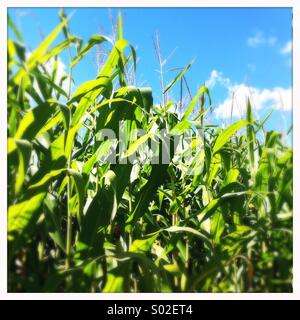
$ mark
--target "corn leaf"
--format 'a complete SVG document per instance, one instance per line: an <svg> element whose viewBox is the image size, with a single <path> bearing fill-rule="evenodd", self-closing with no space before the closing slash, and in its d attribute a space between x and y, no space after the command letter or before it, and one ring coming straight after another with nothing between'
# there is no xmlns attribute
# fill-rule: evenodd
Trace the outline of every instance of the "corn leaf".
<svg viewBox="0 0 300 320"><path fill-rule="evenodd" d="M231 138L237 131L248 124L249 123L245 120L241 120L233 124L224 130L217 138L213 148L213 154L216 154Z"/></svg>

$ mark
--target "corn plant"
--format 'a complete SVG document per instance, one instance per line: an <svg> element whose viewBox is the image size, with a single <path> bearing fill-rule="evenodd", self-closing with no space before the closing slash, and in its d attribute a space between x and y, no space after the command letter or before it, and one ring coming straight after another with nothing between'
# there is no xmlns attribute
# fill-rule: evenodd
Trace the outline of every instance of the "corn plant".
<svg viewBox="0 0 300 320"><path fill-rule="evenodd" d="M71 33L68 23L69 19L62 10L59 14L60 23L40 44L34 51L29 52L13 21L9 19L9 25L15 36L8 40L8 287L12 292L292 292L292 149L284 144L280 132L264 130L267 118L262 121L254 119L250 101L245 101L247 108L246 117L223 129L205 121L205 115L212 108L209 90L203 85L182 113L175 110L180 102L164 100L162 104L154 104L151 88L128 86L128 68L136 69L136 53L133 47L123 36L122 17L118 21L118 35L116 41L97 34L92 36L86 43ZM109 53L96 78L73 87L72 71L93 47L98 45L110 46ZM57 68L60 55L65 49L69 55L69 72L58 79ZM187 65L163 90L163 95L181 81L191 65ZM165 163L160 161L167 142L172 146L166 153L170 160ZM64 33L64 42L53 45L59 33ZM138 154L144 161L128 161L133 154ZM158 147L151 154L149 146L155 140ZM181 140L187 129L192 133L185 141ZM124 132L126 137L121 146L120 137ZM136 135L137 130L143 130L143 136ZM113 138L107 132L115 132ZM201 135L195 134L199 128Z"/></svg>

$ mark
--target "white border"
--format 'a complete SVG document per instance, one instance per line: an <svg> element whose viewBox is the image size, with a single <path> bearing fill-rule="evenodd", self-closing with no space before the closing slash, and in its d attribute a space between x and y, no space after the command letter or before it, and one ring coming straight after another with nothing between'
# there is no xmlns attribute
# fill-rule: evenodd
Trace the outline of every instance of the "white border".
<svg viewBox="0 0 300 320"><path fill-rule="evenodd" d="M46 3L42 0L2 0L4 7L76 7L146 7L295 7L297 4L297 0L252 0L250 1L244 0L187 0L183 1L179 0L145 0L141 2L140 0L84 0L86 1L78 0L52 0Z"/></svg>
<svg viewBox="0 0 300 320"><path fill-rule="evenodd" d="M7 96L6 92L7 76L7 56L6 41L7 19L6 8L0 4L1 8L0 13L0 30L2 31L0 35L0 56L5 58L5 63L0 63L0 76L3 80L1 81L0 100L0 171L0 193L1 197L0 204L0 291L1 296L2 292L6 292L7 284L7 236L7 173L7 152L7 138L6 140L7 132Z"/></svg>
<svg viewBox="0 0 300 320"><path fill-rule="evenodd" d="M7 17L7 8L12 7L293 7L293 57L300 57L300 0L253 0L249 1L241 0L193 0L180 1L176 0L146 0L142 2L137 0L84 0L52 0L48 2L41 0L1 0L0 5L0 57L4 57L6 63L0 62L0 77L2 87L0 91L0 168L0 193L1 197L0 208L0 299L13 299L17 300L28 299L33 300L56 299L65 300L69 299L82 300L134 300L149 300L153 299L164 300L219 300L250 300L255 299L268 300L279 300L300 299L300 250L298 244L300 244L300 200L294 192L293 206L294 216L294 227L293 240L294 245L293 256L294 261L293 266L293 293L213 293L143 293L111 293L107 294L99 293L95 294L75 293L21 293L7 293L7 221L6 217L7 207L7 145L6 141L7 127L6 113L7 97L5 88L7 81L6 43ZM300 145L296 142L300 135L300 128L298 123L300 118L300 100L299 96L300 88L300 77L294 70L300 70L300 59L293 59L293 136L294 163L293 172L294 190L300 190Z"/></svg>

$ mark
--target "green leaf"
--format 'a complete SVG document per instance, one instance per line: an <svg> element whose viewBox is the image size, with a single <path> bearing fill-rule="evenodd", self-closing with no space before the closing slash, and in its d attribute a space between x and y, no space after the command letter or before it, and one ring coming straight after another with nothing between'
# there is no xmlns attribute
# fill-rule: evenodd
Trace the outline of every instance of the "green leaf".
<svg viewBox="0 0 300 320"><path fill-rule="evenodd" d="M16 26L9 15L7 17L7 22L9 27L11 28L19 42L23 42L23 40L22 36L20 32L17 28Z"/></svg>
<svg viewBox="0 0 300 320"><path fill-rule="evenodd" d="M120 88L115 94L115 97L121 99L129 100L132 104L138 106L144 110L145 110L150 113L150 109L153 105L153 101L152 88L148 87L143 87L128 86Z"/></svg>
<svg viewBox="0 0 300 320"><path fill-rule="evenodd" d="M81 127L82 125L82 123L78 123L67 132L67 137L65 147L65 156L68 160L69 157L72 153L74 139L77 132Z"/></svg>
<svg viewBox="0 0 300 320"><path fill-rule="evenodd" d="M34 184L30 185L29 190L32 190L43 189L47 188L52 181L52 180L56 178L67 169L56 169L58 170L53 170L48 173L38 182Z"/></svg>
<svg viewBox="0 0 300 320"><path fill-rule="evenodd" d="M41 81L48 84L52 89L54 89L63 96L67 98L68 96L68 94L63 90L61 86L57 85L53 80L48 77L43 75L41 72L33 71L32 74Z"/></svg>
<svg viewBox="0 0 300 320"><path fill-rule="evenodd" d="M115 185L116 190L117 202L119 203L121 200L123 195L126 188L130 182L130 176L132 169L132 164L117 164L115 168L113 170L117 178Z"/></svg>
<svg viewBox="0 0 300 320"><path fill-rule="evenodd" d="M111 273L108 273L107 276L107 282L102 292L105 293L115 293L119 292L120 293L124 292L123 287L124 279L123 275L115 275Z"/></svg>
<svg viewBox="0 0 300 320"><path fill-rule="evenodd" d="M25 48L22 43L13 41L10 39L8 39L7 42L8 60L8 71L11 71L13 66L17 64L17 62L15 58L16 55L22 64L25 60Z"/></svg>
<svg viewBox="0 0 300 320"><path fill-rule="evenodd" d="M133 212L127 219L126 224L130 225L134 224L137 219L142 216L146 213L150 202L153 200L159 186L165 181L168 176L167 168L168 170L168 165L164 164L164 165L153 164L150 176L148 181L140 191L136 198L135 205Z"/></svg>
<svg viewBox="0 0 300 320"><path fill-rule="evenodd" d="M17 148L19 160L19 162L16 180L15 185L15 193L17 194L21 191L25 178L26 172L28 167L31 154L31 150L32 148L30 143L26 140L15 140L15 141Z"/></svg>
<svg viewBox="0 0 300 320"><path fill-rule="evenodd" d="M94 154L90 157L88 161L86 161L81 172L87 175L90 173L93 168L94 164L97 162L104 156L108 153L115 141L113 140L107 140L103 142L102 142Z"/></svg>
<svg viewBox="0 0 300 320"><path fill-rule="evenodd" d="M41 206L46 194L45 192L41 192L30 198L19 203L13 205L8 208L8 222L7 226L8 234L8 240L12 242L28 231L28 228L33 225L37 218L37 214L38 210Z"/></svg>
<svg viewBox="0 0 300 320"><path fill-rule="evenodd" d="M211 220L211 233L213 236L213 240L215 244L218 244L220 241L221 236L225 228L225 221L223 217L223 215L221 211L217 211L216 215L215 213Z"/></svg>
<svg viewBox="0 0 300 320"><path fill-rule="evenodd" d="M79 122L82 116L89 107L89 106L93 105L95 100L100 94L104 94L107 90L109 91L112 87L113 73L118 64L121 54L125 48L125 47L129 45L127 41L123 40L118 40L101 70L96 80L91 80L84 83L76 90L72 98L69 102L70 103L80 100L74 115L72 119L72 124L73 126ZM108 98L108 96L105 97Z"/></svg>
<svg viewBox="0 0 300 320"><path fill-rule="evenodd" d="M220 154L215 154L212 159L210 163L209 169L209 173L207 176L207 186L210 187L214 178L215 178L218 172L221 165L221 158Z"/></svg>
<svg viewBox="0 0 300 320"><path fill-rule="evenodd" d="M129 277L128 275L130 271L128 261L125 261L117 267L109 271L107 275L107 278L105 286L102 292L105 293L111 293L124 292L128 291Z"/></svg>
<svg viewBox="0 0 300 320"><path fill-rule="evenodd" d="M111 80L107 77L103 77L98 79L89 81L81 85L74 94L72 99L71 99L70 103L76 100L80 99L78 105L72 118L72 126L75 126L81 119L81 118L89 107L94 104L95 100L103 91L112 87Z"/></svg>
<svg viewBox="0 0 300 320"><path fill-rule="evenodd" d="M200 95L203 94L207 94L210 101L210 96L208 88L206 86L202 86L198 91L197 93L191 102L184 114L181 120L182 121L187 121L194 108L196 103L197 103ZM210 103L211 105L211 100Z"/></svg>
<svg viewBox="0 0 300 320"><path fill-rule="evenodd" d="M58 203L56 199L48 193L46 198L45 198L44 202L45 208L44 206L47 222L47 224L51 227L48 227L49 233L49 235L58 247L60 247L65 253L66 249L66 242L61 229L61 222L59 218L58 209L57 203Z"/></svg>
<svg viewBox="0 0 300 320"><path fill-rule="evenodd" d="M41 64L45 63L47 61L53 57L57 56L58 55L65 49L71 45L69 44L75 43L79 40L76 37L72 36L68 38L70 39L64 41L57 45L53 48L47 52L41 57L39 58L38 63Z"/></svg>
<svg viewBox="0 0 300 320"><path fill-rule="evenodd" d="M117 41L109 56L100 72L99 73L98 77L101 77L110 76L117 65L120 57L120 55L127 46L129 46L129 44L126 40L122 39Z"/></svg>
<svg viewBox="0 0 300 320"><path fill-rule="evenodd" d="M173 135L182 135L185 131L191 127L191 122L186 120L182 120L171 129L170 134Z"/></svg>
<svg viewBox="0 0 300 320"><path fill-rule="evenodd" d="M31 141L35 138L37 134L43 127L49 119L54 109L50 104L46 103L43 103L45 104L36 107L27 112L23 118L22 119L18 127L15 137L17 139L25 139Z"/></svg>
<svg viewBox="0 0 300 320"><path fill-rule="evenodd" d="M254 165L255 167L254 158L254 150L255 134L253 125L254 121L252 113L252 109L251 104L249 98L247 100L247 104L246 119L248 123L247 126L247 136L248 148L250 163L250 165L252 173L253 175Z"/></svg>
<svg viewBox="0 0 300 320"><path fill-rule="evenodd" d="M7 144L8 146L8 151L7 149L8 155L12 154L17 150L17 146L16 141L14 138L10 138L9 136Z"/></svg>
<svg viewBox="0 0 300 320"><path fill-rule="evenodd" d="M124 156L127 157L131 156L131 155L137 151L139 147L149 139L153 137L156 134L154 133L149 133L144 135L138 139L133 143L129 146L128 150L126 151Z"/></svg>
<svg viewBox="0 0 300 320"><path fill-rule="evenodd" d="M229 201L227 200L234 201L231 199L238 197L243 196L248 194L248 191L243 191L241 192L237 192L227 193L218 198L216 198L210 201L210 202L198 215L199 220L200 218L200 224L211 217L215 212L220 204L224 202L225 201Z"/></svg>
<svg viewBox="0 0 300 320"><path fill-rule="evenodd" d="M72 99L71 99L70 103L77 100L82 97L89 92L100 88L97 93L98 96L111 82L110 78L114 70L118 63L120 51L121 51L127 46L127 42L124 40L117 42L99 73L97 79L88 81L79 86L73 95ZM89 99L91 102L97 97L93 95L93 99L90 95Z"/></svg>
<svg viewBox="0 0 300 320"><path fill-rule="evenodd" d="M81 225L81 221L83 213L83 210L85 198L85 193L84 182L83 178L80 173L73 169L68 169L67 171L68 173L72 178L74 182L76 189L77 196L78 200L78 204L77 217L79 225Z"/></svg>
<svg viewBox="0 0 300 320"><path fill-rule="evenodd" d="M104 76L96 79L87 81L80 85L74 93L72 98L70 102L71 103L78 100L84 96L88 93L95 90L99 89L101 89L97 91L97 95L101 94L101 92L107 88L110 83L110 80L108 76ZM95 96L96 95L91 95L84 100L86 100L90 102L91 105L96 97L93 96ZM77 116L76 112L74 116L77 120ZM93 100L91 97L94 97L94 98ZM77 108L78 109L79 105Z"/></svg>
<svg viewBox="0 0 300 320"><path fill-rule="evenodd" d="M52 116L54 117L49 118L45 125L41 127L39 131L36 134L37 139L39 137L43 134L50 130L52 128L57 125L64 120L63 119L61 112L57 112Z"/></svg>
<svg viewBox="0 0 300 320"><path fill-rule="evenodd" d="M238 178L240 173L238 169L232 168L228 171L228 172L225 179L223 183L223 186L221 187L224 187L232 183L236 182Z"/></svg>
<svg viewBox="0 0 300 320"><path fill-rule="evenodd" d="M191 62L177 75L176 76L167 86L163 91L164 94L173 87L176 82L181 79L191 66L193 63L193 61Z"/></svg>
<svg viewBox="0 0 300 320"><path fill-rule="evenodd" d="M123 38L123 24L121 12L119 10L118 17L118 40L122 40Z"/></svg>
<svg viewBox="0 0 300 320"><path fill-rule="evenodd" d="M200 219L200 224L212 216L218 207L220 202L220 198L216 198L216 199L211 200L207 206L198 214L198 219Z"/></svg>
<svg viewBox="0 0 300 320"><path fill-rule="evenodd" d="M150 251L152 246L158 235L159 234L154 234L156 235L143 239L138 239L133 242L129 249L129 252L146 252Z"/></svg>
<svg viewBox="0 0 300 320"><path fill-rule="evenodd" d="M190 227L178 226L172 226L170 227L165 229L162 231L166 231L172 233L177 233L184 232L192 234L200 238L208 245L211 250L212 248L212 246L210 241L208 238L198 231Z"/></svg>
<svg viewBox="0 0 300 320"><path fill-rule="evenodd" d="M65 131L67 132L69 131L70 121L71 114L70 109L66 105L59 103L58 103L61 114L62 114L64 126Z"/></svg>
<svg viewBox="0 0 300 320"><path fill-rule="evenodd" d="M220 134L216 140L215 144L213 148L213 154L217 153L231 138L237 131L248 124L248 121L244 120L241 120L233 124L228 127Z"/></svg>
<svg viewBox="0 0 300 320"><path fill-rule="evenodd" d="M95 34L94 36L93 34L86 44L80 51L77 56L73 59L70 65L72 67L73 67L88 53L90 49L96 45L99 45L104 42L110 42L112 41L108 38L104 36Z"/></svg>
<svg viewBox="0 0 300 320"><path fill-rule="evenodd" d="M99 242L98 233L102 228L106 228L110 223L114 217L116 213L117 209L116 186L116 176L113 171L109 171L103 178L104 186L100 188L94 197L88 208L86 213L83 217L82 222L82 229L79 238L79 242L83 244L88 247L92 252L97 246L97 242Z"/></svg>
<svg viewBox="0 0 300 320"><path fill-rule="evenodd" d="M55 40L62 29L67 23L69 19L64 19L40 44L39 47L34 50L26 62L26 67L19 70L14 77L14 83L19 84L25 74L25 73L29 73L30 71L36 67L36 66L44 56L46 52L49 47L54 41Z"/></svg>
<svg viewBox="0 0 300 320"><path fill-rule="evenodd" d="M259 191L262 191L267 192L269 188L269 175L270 177L269 169L270 161L268 153L268 149L264 147L259 161L259 165L258 169L256 173L255 182L255 189Z"/></svg>

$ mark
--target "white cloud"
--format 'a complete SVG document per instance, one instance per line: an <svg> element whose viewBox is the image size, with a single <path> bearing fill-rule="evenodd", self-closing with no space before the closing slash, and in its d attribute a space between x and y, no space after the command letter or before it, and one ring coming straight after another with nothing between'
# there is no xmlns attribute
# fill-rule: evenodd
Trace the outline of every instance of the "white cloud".
<svg viewBox="0 0 300 320"><path fill-rule="evenodd" d="M220 72L216 70L212 70L211 75L210 73L210 77L206 82L206 86L210 89L211 89L217 84L215 83L219 83L222 85L227 88L228 87L230 86L230 79L223 76L222 72Z"/></svg>
<svg viewBox="0 0 300 320"><path fill-rule="evenodd" d="M251 47L255 48L262 45L274 46L276 44L277 40L278 39L274 36L265 36L263 32L259 31L253 36L248 38L247 41L247 45Z"/></svg>
<svg viewBox="0 0 300 320"><path fill-rule="evenodd" d="M290 54L292 50L292 43L293 42L289 41L281 48L280 53L283 55Z"/></svg>
<svg viewBox="0 0 300 320"><path fill-rule="evenodd" d="M243 83L237 84L233 84L231 80L223 76L222 72L216 70L212 70L209 80L206 83L210 90L218 83L227 89L227 96L222 103L217 106L214 111L214 115L218 118L228 119L229 118L244 118L246 111L246 99L249 97L254 113L258 113L261 111L265 111L273 109L275 110L290 111L292 108L292 88L275 87L270 89L268 88L258 88L249 86Z"/></svg>
<svg viewBox="0 0 300 320"><path fill-rule="evenodd" d="M224 102L217 107L214 112L217 118L231 118L231 114L233 118L244 118L246 110L246 99L249 97L254 112L256 112L274 109L276 110L289 111L292 109L292 89L290 88L276 87L271 89L250 87L244 84L236 84L231 87L228 91L228 95Z"/></svg>
<svg viewBox="0 0 300 320"><path fill-rule="evenodd" d="M264 38L262 33L261 32L257 32L255 36L251 37L250 36L247 40L247 44L252 47L256 47L264 42Z"/></svg>

